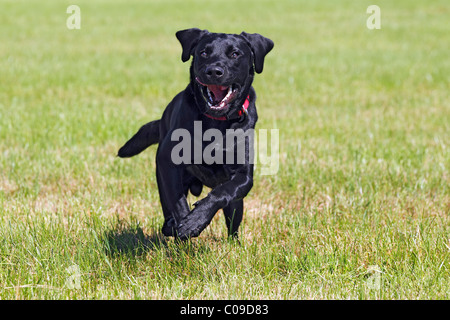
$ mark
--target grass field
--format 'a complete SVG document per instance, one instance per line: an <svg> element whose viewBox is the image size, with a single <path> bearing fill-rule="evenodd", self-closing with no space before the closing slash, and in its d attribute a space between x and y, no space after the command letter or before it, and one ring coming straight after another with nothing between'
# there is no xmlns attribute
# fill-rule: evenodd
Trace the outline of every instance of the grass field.
<svg viewBox="0 0 450 320"><path fill-rule="evenodd" d="M0 299L450 299L450 124L449 0L435 1L246 1L129 1L0 1ZM276 175L261 176L257 168L254 187L246 199L239 244L227 240L224 219L220 212L200 237L181 245L160 234L163 219L155 180L155 146L135 158L123 160L115 156L119 147L144 123L159 118L170 99L187 85L189 65L181 62L181 47L174 35L177 30L196 27L218 32L257 32L274 40L276 48L267 56L264 72L256 77L254 86L258 94L259 128L279 129L280 145L279 170ZM381 30L368 30L366 7L376 3L381 9ZM67 6L77 4L81 10L81 30L66 28Z"/></svg>

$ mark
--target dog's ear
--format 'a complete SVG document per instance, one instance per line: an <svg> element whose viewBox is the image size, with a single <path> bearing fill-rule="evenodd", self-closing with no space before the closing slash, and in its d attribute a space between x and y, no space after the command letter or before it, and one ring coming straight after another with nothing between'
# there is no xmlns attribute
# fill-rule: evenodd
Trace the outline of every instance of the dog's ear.
<svg viewBox="0 0 450 320"><path fill-rule="evenodd" d="M191 55L194 49L200 40L205 34L210 33L206 30L201 30L197 28L192 28L190 29L183 30L176 32L176 36L181 44L182 48L182 61L185 62L189 60Z"/></svg>
<svg viewBox="0 0 450 320"><path fill-rule="evenodd" d="M261 73L263 71L264 61L265 56L271 51L274 46L273 40L268 39L257 33L251 34L244 32L243 31L240 35L246 40L250 47L253 53L255 70L257 73Z"/></svg>

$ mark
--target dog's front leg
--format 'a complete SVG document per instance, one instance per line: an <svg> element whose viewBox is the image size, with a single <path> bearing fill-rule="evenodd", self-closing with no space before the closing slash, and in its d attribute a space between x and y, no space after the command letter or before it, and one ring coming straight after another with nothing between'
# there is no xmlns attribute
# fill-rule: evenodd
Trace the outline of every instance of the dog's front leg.
<svg viewBox="0 0 450 320"><path fill-rule="evenodd" d="M167 156L169 153L165 149L163 144L161 144L157 151L156 162L156 169L158 188L161 203L164 215L165 221L162 229L162 233L167 236L176 236L176 231L179 224L189 213L190 210L186 198L182 181L184 166L176 165Z"/></svg>
<svg viewBox="0 0 450 320"><path fill-rule="evenodd" d="M252 167L248 171L235 173L230 180L216 187L204 198L196 203L195 208L179 223L177 232L179 237L182 238L197 237L209 224L217 211L229 205L233 201L244 198L253 186Z"/></svg>

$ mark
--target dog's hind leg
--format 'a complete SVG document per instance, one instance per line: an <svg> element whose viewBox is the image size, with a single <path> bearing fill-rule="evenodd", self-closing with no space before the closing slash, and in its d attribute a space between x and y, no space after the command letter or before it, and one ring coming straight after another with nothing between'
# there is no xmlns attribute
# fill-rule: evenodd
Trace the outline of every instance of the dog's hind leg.
<svg viewBox="0 0 450 320"><path fill-rule="evenodd" d="M225 216L225 220L228 230L228 236L234 238L238 238L238 229L242 220L243 216L243 199L239 199L230 203L229 205L223 208L224 216Z"/></svg>

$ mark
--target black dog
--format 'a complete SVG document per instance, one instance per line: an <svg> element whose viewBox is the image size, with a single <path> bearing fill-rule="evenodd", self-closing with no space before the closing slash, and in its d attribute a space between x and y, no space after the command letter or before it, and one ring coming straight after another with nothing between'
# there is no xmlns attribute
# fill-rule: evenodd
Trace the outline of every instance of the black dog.
<svg viewBox="0 0 450 320"><path fill-rule="evenodd" d="M225 163L207 161L201 157L207 146L201 135L209 129L214 129L225 137L230 129L240 129L244 132L255 127L257 116L255 103L256 95L252 85L254 73L262 73L265 55L273 48L273 41L258 34L250 34L243 32L239 35L235 34L212 33L194 28L177 32L176 35L182 46L182 61L186 63L193 55L193 60L190 70L190 82L186 89L177 95L166 108L160 120L153 121L143 126L118 152L118 157L130 157L139 153L152 144L159 143L156 158L156 172L160 198L165 220L162 230L163 235L178 237L182 239L198 236L204 230L218 210L223 209L228 230L230 236L236 237L243 213L243 199L253 186L253 164L250 160L253 147L251 143L245 143L245 159L239 163L236 156L239 152L238 145L234 140L231 148L221 141L215 141L213 146L215 156L222 154L222 159L228 159ZM180 156L173 150L179 150L180 128L195 138L186 141L194 152L183 150L182 161L174 161L174 154ZM211 192L204 198L194 204L194 209L190 210L186 198L189 189L194 196L200 196L203 185L212 188ZM195 132L200 123L200 136Z"/></svg>

